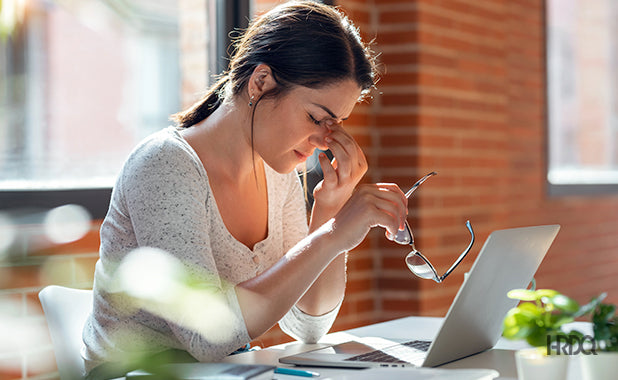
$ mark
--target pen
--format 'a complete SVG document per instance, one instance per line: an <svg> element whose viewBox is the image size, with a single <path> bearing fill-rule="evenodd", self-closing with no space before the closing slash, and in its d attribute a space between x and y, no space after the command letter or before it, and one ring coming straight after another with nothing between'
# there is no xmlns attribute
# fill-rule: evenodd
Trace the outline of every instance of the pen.
<svg viewBox="0 0 618 380"><path fill-rule="evenodd" d="M317 377L321 375L319 373L305 370L301 370L288 368L283 368L277 367L273 373L280 374L307 377Z"/></svg>

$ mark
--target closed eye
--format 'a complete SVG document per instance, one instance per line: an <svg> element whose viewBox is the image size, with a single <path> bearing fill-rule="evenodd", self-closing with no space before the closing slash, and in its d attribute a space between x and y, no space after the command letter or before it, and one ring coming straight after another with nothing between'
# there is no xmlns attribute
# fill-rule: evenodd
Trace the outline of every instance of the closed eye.
<svg viewBox="0 0 618 380"><path fill-rule="evenodd" d="M315 124L319 126L321 126L322 122L317 120L318 119L316 119L310 114L308 114L309 117L311 121Z"/></svg>

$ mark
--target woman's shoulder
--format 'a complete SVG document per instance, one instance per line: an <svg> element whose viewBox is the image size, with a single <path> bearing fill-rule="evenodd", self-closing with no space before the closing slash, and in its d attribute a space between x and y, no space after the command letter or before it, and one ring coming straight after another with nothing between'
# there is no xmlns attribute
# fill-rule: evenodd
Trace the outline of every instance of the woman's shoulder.
<svg viewBox="0 0 618 380"><path fill-rule="evenodd" d="M197 155L186 141L182 137L176 128L172 127L168 127L150 135L141 141L133 150L130 154L125 164L124 170L134 171L138 170L151 172L153 169L160 170L168 170L173 171L179 174L187 170L196 171L196 174L205 175L200 171L199 159Z"/></svg>
<svg viewBox="0 0 618 380"><path fill-rule="evenodd" d="M182 137L179 132L175 127L168 127L151 134L143 139L133 150L129 156L142 155L154 155L183 152L189 155L193 153L191 148Z"/></svg>

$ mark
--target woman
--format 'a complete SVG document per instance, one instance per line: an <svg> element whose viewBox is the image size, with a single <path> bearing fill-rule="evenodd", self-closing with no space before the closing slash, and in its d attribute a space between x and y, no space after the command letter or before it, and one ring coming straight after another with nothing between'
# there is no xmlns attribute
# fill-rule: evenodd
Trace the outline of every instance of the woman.
<svg viewBox="0 0 618 380"><path fill-rule="evenodd" d="M237 43L229 70L202 99L186 111L173 115L176 125L147 138L131 153L115 185L110 208L101 229L101 256L95 271L94 310L85 327L83 355L91 378L96 378L100 368L117 366L119 373L132 367L128 360L136 350L153 354L170 349L184 350L198 361L216 361L263 334L276 323L293 338L314 343L330 329L343 298L345 287L345 253L359 244L373 226L380 226L393 234L404 227L408 204L402 191L394 184L357 185L368 167L363 152L341 124L374 84L373 58L349 20L333 8L312 1L285 3L256 19ZM110 290L115 269L127 254L138 247L156 247L176 257L194 280L210 284L231 313L220 326L204 313L204 322L225 333L210 335L175 317L141 308L128 313L127 298ZM302 188L294 169L317 149L330 150L335 157L331 163L323 153L318 157L325 178L314 189L314 201L308 225ZM141 341L136 349L135 336Z"/></svg>

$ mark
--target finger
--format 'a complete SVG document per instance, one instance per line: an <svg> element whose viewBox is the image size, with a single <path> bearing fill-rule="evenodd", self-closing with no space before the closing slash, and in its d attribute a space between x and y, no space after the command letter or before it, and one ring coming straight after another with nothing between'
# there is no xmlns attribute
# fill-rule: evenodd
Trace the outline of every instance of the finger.
<svg viewBox="0 0 618 380"><path fill-rule="evenodd" d="M390 233L395 233L399 230L405 229L405 221L406 219L405 214L405 210L402 210L402 206L392 199L386 198L382 198L380 202L376 203L376 207L377 207L383 212L391 216L396 223L396 225L393 225L394 229Z"/></svg>
<svg viewBox="0 0 618 380"><path fill-rule="evenodd" d="M366 172L368 167L365 155L361 148L353 137L344 130L341 126L337 126L329 136L333 140L339 143L343 149L350 158L350 172L352 177L360 179Z"/></svg>
<svg viewBox="0 0 618 380"><path fill-rule="evenodd" d="M343 149L345 150L348 155L353 155L356 151L357 143L351 135L346 132L340 127L331 132L328 136L325 137L325 141L328 143L334 141L340 144Z"/></svg>
<svg viewBox="0 0 618 380"><path fill-rule="evenodd" d="M385 228L389 234L396 234L400 227L401 211L401 206L396 204L398 197L395 195L387 195L388 189L382 189L375 185L368 185L359 187L354 195L351 204L353 209L364 210L362 218L360 215L355 218L367 221L369 227L374 227L379 226Z"/></svg>
<svg viewBox="0 0 618 380"><path fill-rule="evenodd" d="M374 216L372 226L379 226L385 228L387 237L390 235L395 236L400 228L399 221L399 217L389 211L390 207L386 204L376 204L376 211Z"/></svg>
<svg viewBox="0 0 618 380"><path fill-rule="evenodd" d="M405 202L405 197L400 196L401 190L395 185L389 184L373 185L366 185L359 187L355 195L361 202L366 204L371 214L375 213L389 216L386 220L382 220L382 225L389 230L389 232L394 234L399 230L405 228L405 223L407 210L407 206Z"/></svg>
<svg viewBox="0 0 618 380"><path fill-rule="evenodd" d="M349 154L346 150L338 141L331 139L327 138L327 142L329 149L333 155L337 163L336 170L339 177L340 182L346 181L351 176L352 170L352 160Z"/></svg>
<svg viewBox="0 0 618 380"><path fill-rule="evenodd" d="M357 165L357 171L360 179L366 172L368 168L368 163L366 159L366 157L360 146L357 145L357 158L358 156Z"/></svg>
<svg viewBox="0 0 618 380"><path fill-rule="evenodd" d="M386 184L382 183L376 184L378 191L377 196L390 203L395 209L388 208L388 212L399 217L399 225L398 229L402 231L405 227L405 223L408 213L407 198L406 200L405 195L401 190L396 184Z"/></svg>
<svg viewBox="0 0 618 380"><path fill-rule="evenodd" d="M325 153L321 152L318 157L323 174L324 184L329 186L338 184L338 177L334 167L329 160Z"/></svg>
<svg viewBox="0 0 618 380"><path fill-rule="evenodd" d="M388 240L393 241L394 241L394 239L396 235L391 233L387 230L385 232L385 236Z"/></svg>
<svg viewBox="0 0 618 380"><path fill-rule="evenodd" d="M391 183L378 183L374 185L383 191L387 190L389 192L387 193L381 193L383 194L387 194L390 196L394 196L399 199L400 202L407 207L408 201L408 200L405 195L405 194L397 184Z"/></svg>

